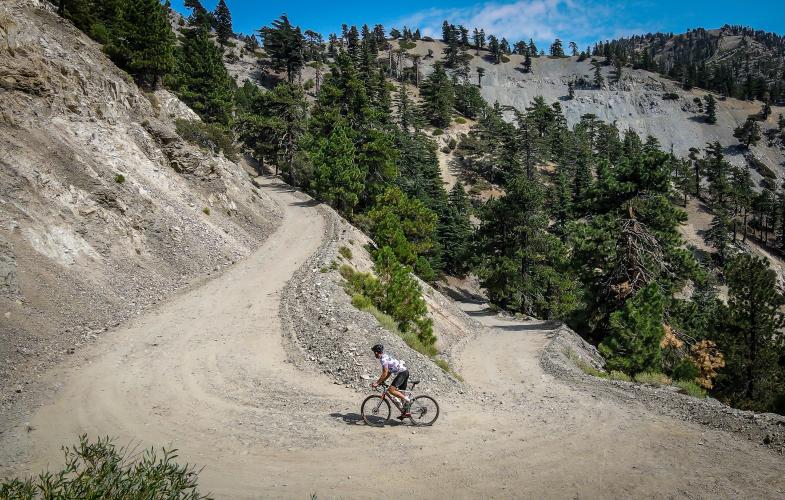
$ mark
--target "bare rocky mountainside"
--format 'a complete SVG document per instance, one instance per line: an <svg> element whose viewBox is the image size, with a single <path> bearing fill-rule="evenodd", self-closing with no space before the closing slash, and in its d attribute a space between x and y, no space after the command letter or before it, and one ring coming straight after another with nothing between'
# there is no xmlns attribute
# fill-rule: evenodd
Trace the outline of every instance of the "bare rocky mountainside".
<svg viewBox="0 0 785 500"><path fill-rule="evenodd" d="M2 329L0 377L3 388L3 404L9 404L44 367L73 353L80 345L197 281L245 257L265 239L280 220L280 210L252 184L242 167L185 143L175 132L173 118L197 118L194 113L165 90L146 94L102 54L99 46L69 24L46 11L44 2L4 2L0 7L0 165L0 250Z"/></svg>
<svg viewBox="0 0 785 500"><path fill-rule="evenodd" d="M195 465L200 491L216 498L366 498L380 489L410 498L736 498L778 498L785 495L785 416L734 409L711 397L697 398L673 385L597 377L608 365L597 349L561 322L499 312L471 275L424 282L403 265L384 267L385 248L368 235L387 205L349 216L259 168L249 155L233 160L189 143L178 132L178 120L199 121L198 114L168 90L146 91L106 56L101 46L57 14L55 6L45 0L5 0L0 3L0 482L63 468L63 445L107 435L132 450L123 464L145 449L177 449L177 462ZM706 92L680 90L673 82L644 70L627 70L622 80L599 89L577 88L574 99L565 99L570 81L593 70L587 60L536 58L531 73L519 72L520 55L496 66L476 53L470 65L485 68L481 92L488 101L523 109L537 96L560 103L571 125L588 113L656 138L680 156L715 139L731 147L734 131L761 103L729 99L718 102L718 124L705 124L694 100ZM415 392L434 396L439 402L438 419L432 427L392 419L383 429L365 424L359 408L380 368L369 347L377 342L404 361L419 384ZM241 84L250 77L265 97L277 92L261 84L283 80L283 73L259 68L260 52L243 51L237 38L224 54L227 70ZM473 119L446 126L441 136L429 126L426 140L435 139L440 149L429 149L437 185L461 182L449 141L469 132ZM422 308L417 326L428 344L371 301L392 283L396 292ZM747 153L728 147L728 158L741 166L755 158L784 178L782 147L763 141ZM410 52L422 55L421 68L428 75L444 44L420 40ZM404 204L393 189L388 205L423 214L422 204ZM698 238L707 221L692 218L681 230ZM352 147L343 131L330 136L335 144ZM495 185L476 198L499 197L504 191ZM323 156L333 163L331 144L323 140ZM315 79L314 67L305 67L301 79ZM173 27L187 23L174 16Z"/></svg>

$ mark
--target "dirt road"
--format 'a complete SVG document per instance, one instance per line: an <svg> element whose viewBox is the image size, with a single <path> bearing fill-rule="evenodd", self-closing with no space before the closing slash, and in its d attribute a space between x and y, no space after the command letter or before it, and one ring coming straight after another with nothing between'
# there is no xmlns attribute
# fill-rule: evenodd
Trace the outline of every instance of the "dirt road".
<svg viewBox="0 0 785 500"><path fill-rule="evenodd" d="M436 426L423 429L397 424L378 430L359 423L359 404L363 396L331 383L324 375L297 370L286 358L278 315L279 295L288 278L320 244L324 222L315 206L301 202L284 184L266 178L265 188L284 210L283 224L258 251L214 280L185 293L99 341L68 365L50 375L46 383L60 387L53 399L32 412L30 433L21 425L12 433L0 436L0 473L31 473L61 463L60 445L74 441L80 433L115 436L118 443L178 447L182 460L205 466L199 482L219 498L307 498L313 492L321 498L366 498L384 495L424 498L529 497L546 498L671 497L781 497L785 489L784 457L734 436L652 414L634 403L622 404L577 391L543 373L536 358L548 335L548 324L507 321L489 313L481 303L465 302L462 307L487 327L455 354L458 368L479 396L441 398L442 414Z"/></svg>

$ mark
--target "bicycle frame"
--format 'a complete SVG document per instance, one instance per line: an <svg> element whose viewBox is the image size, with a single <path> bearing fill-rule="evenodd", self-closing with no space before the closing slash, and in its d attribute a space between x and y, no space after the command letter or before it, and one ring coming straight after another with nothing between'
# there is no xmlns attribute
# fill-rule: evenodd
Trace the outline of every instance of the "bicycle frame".
<svg viewBox="0 0 785 500"><path fill-rule="evenodd" d="M389 392L390 385L386 384L380 384L383 388L381 397L378 404L374 410L376 411L380 408L382 403L386 398L390 400L399 411L403 411L403 409L396 397L393 397ZM399 389L400 392L404 394L411 399L413 392Z"/></svg>

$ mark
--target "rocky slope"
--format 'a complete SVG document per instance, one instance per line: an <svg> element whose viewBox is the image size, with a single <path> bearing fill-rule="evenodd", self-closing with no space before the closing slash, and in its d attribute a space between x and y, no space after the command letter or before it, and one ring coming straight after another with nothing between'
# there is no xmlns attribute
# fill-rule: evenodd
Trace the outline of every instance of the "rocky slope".
<svg viewBox="0 0 785 500"><path fill-rule="evenodd" d="M283 291L280 314L284 321L290 355L294 363L305 369L313 367L327 375L335 383L357 390L365 390L368 384L378 376L378 363L367 355L369 347L376 343L383 343L388 350L401 356L416 377L427 383L430 392L437 394L465 390L460 382L446 373L425 356L408 348L400 337L384 329L370 313L356 309L344 289L345 282L337 269L342 265L348 265L361 272L372 272L372 261L366 247L374 244L365 234L347 222L329 207L322 206L320 211L326 222L326 234L322 245L295 274ZM434 321L434 333L438 338L437 347L448 357L450 348L474 333L477 325L450 300L425 283L421 282L430 314ZM307 203L309 197L301 195Z"/></svg>
<svg viewBox="0 0 785 500"><path fill-rule="evenodd" d="M55 14L47 1L17 0L0 3L0 251L0 390L4 405L24 396L25 386L40 371L98 335L184 287L241 259L262 242L279 220L279 209L251 183L247 173L238 165L187 144L176 133L172 118L195 119L193 112L165 91L145 94L104 56L99 46Z"/></svg>
<svg viewBox="0 0 785 500"><path fill-rule="evenodd" d="M511 55L506 63L494 64L488 60L486 51L471 51L471 79L476 82L476 68L483 68L485 73L482 79L482 95L488 102L523 109L537 96L543 96L548 104L559 102L571 127L585 114L591 112L604 121L616 123L620 130L632 129L642 136L652 135L658 139L666 151L672 148L677 155L686 156L691 147L703 148L708 142L718 141L725 147L729 160L738 165L746 164L743 151L737 148L738 140L733 137L733 130L750 115L760 111L762 103L728 98L717 102L717 125L706 124L694 99L703 97L707 93L699 88L684 92L678 84L647 71L624 68L621 82L610 83L612 66L602 67L606 84L600 89L576 87L574 100L568 99L568 83L582 77L591 82L593 71L589 58L579 62L577 57L554 59L543 57L533 59L531 74L522 71L522 56ZM775 172L780 180L785 178L785 151L778 143L771 146L764 140L752 149L752 154ZM418 41L416 47L407 52L423 56L421 67L424 74L430 73L434 62L441 59L444 47L442 42ZM785 108L774 106L770 118L760 125L763 131L776 127L778 113L785 113ZM675 94L678 99L664 99L667 93ZM762 179L753 171L756 180ZM435 57L427 57L430 50Z"/></svg>

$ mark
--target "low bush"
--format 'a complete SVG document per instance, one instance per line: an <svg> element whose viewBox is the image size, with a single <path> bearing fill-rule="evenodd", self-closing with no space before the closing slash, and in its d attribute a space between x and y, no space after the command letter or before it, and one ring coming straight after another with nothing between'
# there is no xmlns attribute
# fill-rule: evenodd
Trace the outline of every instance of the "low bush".
<svg viewBox="0 0 785 500"><path fill-rule="evenodd" d="M459 124L463 124L467 123L467 120L465 118L461 117L456 117L454 120L455 123Z"/></svg>
<svg viewBox="0 0 785 500"><path fill-rule="evenodd" d="M363 296L365 295L355 293L352 297L352 305L357 308L361 310L365 310L374 306L370 298Z"/></svg>
<svg viewBox="0 0 785 500"><path fill-rule="evenodd" d="M179 119L175 121L177 133L185 140L208 150L215 154L222 152L224 156L232 161L236 161L238 157L238 152L230 134L223 126L216 124L210 124L198 121L194 121Z"/></svg>
<svg viewBox="0 0 785 500"><path fill-rule="evenodd" d="M443 134L445 132L440 128L435 128L432 133L433 136L439 136Z"/></svg>
<svg viewBox="0 0 785 500"><path fill-rule="evenodd" d="M650 371L647 371L636 374L634 378L635 382L643 384L652 385L671 385L671 380L668 376L664 374L659 372Z"/></svg>
<svg viewBox="0 0 785 500"><path fill-rule="evenodd" d="M566 354L571 361L582 371L587 374L596 377L603 378L607 378L608 374L596 368L590 364L579 357L575 352L568 348Z"/></svg>
<svg viewBox="0 0 785 500"><path fill-rule="evenodd" d="M415 48L417 46L415 42L411 41L403 41L403 40L399 42L399 46L401 49L408 50Z"/></svg>
<svg viewBox="0 0 785 500"><path fill-rule="evenodd" d="M668 93L663 94L662 99L665 100L677 100L679 99L679 95L675 93L670 92Z"/></svg>
<svg viewBox="0 0 785 500"><path fill-rule="evenodd" d="M623 372L615 370L613 370L608 374L608 378L612 380L630 382L632 381L631 377Z"/></svg>
<svg viewBox="0 0 785 500"><path fill-rule="evenodd" d="M122 174L116 174L114 179L116 183L121 184L125 182L125 176Z"/></svg>
<svg viewBox="0 0 785 500"><path fill-rule="evenodd" d="M206 215L210 215L211 213L211 211L209 207L204 207L202 210L202 212Z"/></svg>
<svg viewBox="0 0 785 500"><path fill-rule="evenodd" d="M65 458L65 467L58 472L44 472L34 478L4 480L0 485L0 498L34 499L38 498L51 499L103 498L124 499L146 498L151 499L174 498L202 499L207 497L200 494L197 488L198 471L193 466L177 464L176 450L163 450L159 453L152 448L141 454L127 448L116 448L109 438L99 438L96 443L88 441L86 435L81 435L77 446L63 447Z"/></svg>
<svg viewBox="0 0 785 500"><path fill-rule="evenodd" d="M701 398L706 398L706 391L695 382L691 380L679 380L672 384L680 388L682 393L687 394L694 397Z"/></svg>
<svg viewBox="0 0 785 500"><path fill-rule="evenodd" d="M509 63L511 59L509 57L505 56L501 56L501 62L504 63Z"/></svg>
<svg viewBox="0 0 785 500"><path fill-rule="evenodd" d="M345 246L341 246L338 250L339 254L348 260L350 260L351 259L353 255L351 249Z"/></svg>

